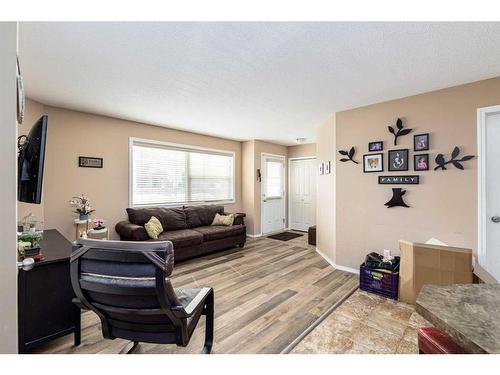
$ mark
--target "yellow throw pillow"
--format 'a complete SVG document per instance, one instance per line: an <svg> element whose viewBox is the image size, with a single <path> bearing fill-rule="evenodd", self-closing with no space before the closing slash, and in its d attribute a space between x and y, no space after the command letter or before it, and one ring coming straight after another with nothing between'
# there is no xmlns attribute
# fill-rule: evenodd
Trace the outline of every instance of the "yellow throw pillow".
<svg viewBox="0 0 500 375"><path fill-rule="evenodd" d="M163 228L161 223L156 217L152 216L148 222L144 224L145 229L147 233L151 239L158 239L158 236L163 232Z"/></svg>
<svg viewBox="0 0 500 375"><path fill-rule="evenodd" d="M234 216L233 214L225 215L221 215L217 213L211 225L214 226L232 226L234 221Z"/></svg>

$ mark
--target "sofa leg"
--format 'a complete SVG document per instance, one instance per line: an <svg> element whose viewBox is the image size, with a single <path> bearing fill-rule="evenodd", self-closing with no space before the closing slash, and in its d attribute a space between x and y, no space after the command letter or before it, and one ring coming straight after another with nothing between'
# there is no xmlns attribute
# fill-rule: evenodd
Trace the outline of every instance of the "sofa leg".
<svg viewBox="0 0 500 375"><path fill-rule="evenodd" d="M241 243L237 245L239 248L243 248L245 244L246 243Z"/></svg>

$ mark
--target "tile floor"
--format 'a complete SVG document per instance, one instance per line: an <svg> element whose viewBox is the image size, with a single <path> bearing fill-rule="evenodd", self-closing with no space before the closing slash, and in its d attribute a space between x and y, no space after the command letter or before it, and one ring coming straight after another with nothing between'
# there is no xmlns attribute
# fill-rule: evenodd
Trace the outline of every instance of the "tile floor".
<svg viewBox="0 0 500 375"><path fill-rule="evenodd" d="M416 329L423 325L431 325L415 312L413 306L388 299L359 290L357 290L293 349L291 353L315 354L337 354L348 353L371 354L377 353L384 354L418 354Z"/></svg>

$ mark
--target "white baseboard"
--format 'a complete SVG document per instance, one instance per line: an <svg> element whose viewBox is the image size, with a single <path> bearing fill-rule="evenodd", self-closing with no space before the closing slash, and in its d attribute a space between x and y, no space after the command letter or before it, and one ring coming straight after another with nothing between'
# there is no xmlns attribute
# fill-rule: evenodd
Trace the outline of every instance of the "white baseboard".
<svg viewBox="0 0 500 375"><path fill-rule="evenodd" d="M316 247L316 252L323 258L334 268L339 270L344 271L355 274L359 274L359 269L355 269L353 268L340 265L336 264L328 258L325 254L321 252L319 248Z"/></svg>
<svg viewBox="0 0 500 375"><path fill-rule="evenodd" d="M246 236L247 234L247 237L253 238L257 238L262 236L262 233L256 234L248 234L247 232Z"/></svg>

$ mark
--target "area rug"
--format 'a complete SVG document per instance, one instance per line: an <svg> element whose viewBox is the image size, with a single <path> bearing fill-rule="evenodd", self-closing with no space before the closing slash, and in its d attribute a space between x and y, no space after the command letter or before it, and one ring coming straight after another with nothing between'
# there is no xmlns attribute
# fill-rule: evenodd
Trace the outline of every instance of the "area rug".
<svg viewBox="0 0 500 375"><path fill-rule="evenodd" d="M267 238L284 241L286 241L299 237L303 236L303 234L301 234L290 232L283 232L281 233L269 236Z"/></svg>

